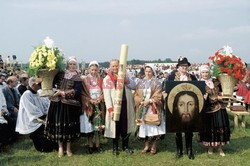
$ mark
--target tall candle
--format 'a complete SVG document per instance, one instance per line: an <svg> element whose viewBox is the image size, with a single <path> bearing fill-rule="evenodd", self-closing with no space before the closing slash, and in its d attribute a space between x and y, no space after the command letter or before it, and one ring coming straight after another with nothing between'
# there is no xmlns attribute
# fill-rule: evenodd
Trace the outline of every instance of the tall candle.
<svg viewBox="0 0 250 166"><path fill-rule="evenodd" d="M124 80L126 72L127 61L128 51L128 45L124 44L121 47L120 59L119 66L118 76L116 88L116 92L114 106L114 118L113 116L114 121L119 121L120 119L121 109L123 93L124 84Z"/></svg>

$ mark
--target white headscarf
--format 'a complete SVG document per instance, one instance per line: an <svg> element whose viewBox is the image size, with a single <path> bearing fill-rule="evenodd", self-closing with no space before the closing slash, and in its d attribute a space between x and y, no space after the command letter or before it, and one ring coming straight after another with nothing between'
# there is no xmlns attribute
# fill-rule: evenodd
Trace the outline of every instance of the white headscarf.
<svg viewBox="0 0 250 166"><path fill-rule="evenodd" d="M91 65L97 65L99 68L99 66L98 62L94 60L95 61L91 61L89 64L89 68Z"/></svg>
<svg viewBox="0 0 250 166"><path fill-rule="evenodd" d="M212 79L210 79L206 80L202 78L199 80L205 81L206 85L211 89L215 88L214 87L214 85ZM201 65L199 69L200 73L200 76L202 72L207 71L208 73L209 69L209 66L207 65Z"/></svg>

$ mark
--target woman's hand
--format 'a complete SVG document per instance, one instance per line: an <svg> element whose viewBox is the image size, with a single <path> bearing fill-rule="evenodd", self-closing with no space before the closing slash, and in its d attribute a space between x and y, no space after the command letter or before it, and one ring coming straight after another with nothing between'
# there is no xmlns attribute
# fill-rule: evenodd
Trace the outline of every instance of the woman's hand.
<svg viewBox="0 0 250 166"><path fill-rule="evenodd" d="M217 100L222 100L224 98L221 96L216 97L219 99Z"/></svg>
<svg viewBox="0 0 250 166"><path fill-rule="evenodd" d="M97 100L91 99L90 98L90 103L93 105L97 104Z"/></svg>
<svg viewBox="0 0 250 166"><path fill-rule="evenodd" d="M53 97L62 96L60 97L65 98L65 92L60 90L56 91L56 93L54 93Z"/></svg>
<svg viewBox="0 0 250 166"><path fill-rule="evenodd" d="M143 103L144 107L145 107L149 106L150 102L150 100L145 100Z"/></svg>

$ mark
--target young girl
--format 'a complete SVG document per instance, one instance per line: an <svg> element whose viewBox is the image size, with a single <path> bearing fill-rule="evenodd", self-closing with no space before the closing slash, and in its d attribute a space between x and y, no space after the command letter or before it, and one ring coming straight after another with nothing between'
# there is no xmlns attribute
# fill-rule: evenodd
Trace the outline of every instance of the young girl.
<svg viewBox="0 0 250 166"><path fill-rule="evenodd" d="M104 150L100 147L100 138L103 132L104 126L104 104L103 99L102 84L102 80L99 75L98 73L99 69L99 65L96 61L92 61L89 65L89 73L87 76L83 77L83 83L82 102L83 106L82 109L84 112L84 114L80 116L81 129L81 133L87 134L89 147L87 152L91 154L95 151L93 141L93 137L95 137L96 141L96 152L100 153Z"/></svg>

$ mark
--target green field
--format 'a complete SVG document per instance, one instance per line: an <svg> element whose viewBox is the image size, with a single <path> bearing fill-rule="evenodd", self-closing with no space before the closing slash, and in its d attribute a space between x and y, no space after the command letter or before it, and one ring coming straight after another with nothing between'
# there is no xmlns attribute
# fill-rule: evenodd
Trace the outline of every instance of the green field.
<svg viewBox="0 0 250 166"><path fill-rule="evenodd" d="M143 142L140 142L131 137L130 142L130 146L135 149L135 153L131 155L126 154L125 152L121 152L118 157L113 156L112 151L112 141L108 140L103 140L103 147L106 151L101 154L93 154L91 155L86 153L87 149L87 143L85 138L80 139L72 145L72 150L74 154L72 157L64 157L59 159L57 156L57 152L45 153L41 153L36 151L30 139L26 136L21 136L15 144L6 146L0 154L0 166L8 165L12 166L13 165L54 165L58 166L65 165L82 165L86 166L91 165L117 165L121 166L123 165L144 166L153 165L151 166L166 165L191 165L214 166L220 165L227 166L237 166L241 165L245 166L250 165L250 118L246 117L247 124L246 129L243 128L233 129L233 118L230 114L231 136L230 144L224 147L225 157L219 156L217 152L212 155L208 155L206 148L196 141L197 139L196 134L193 139L193 147L195 156L195 160L189 160L186 155L180 159L176 159L175 156L176 149L174 137L172 133L167 133L166 138L158 143L158 152L155 156L143 155L140 153L143 147Z"/></svg>

